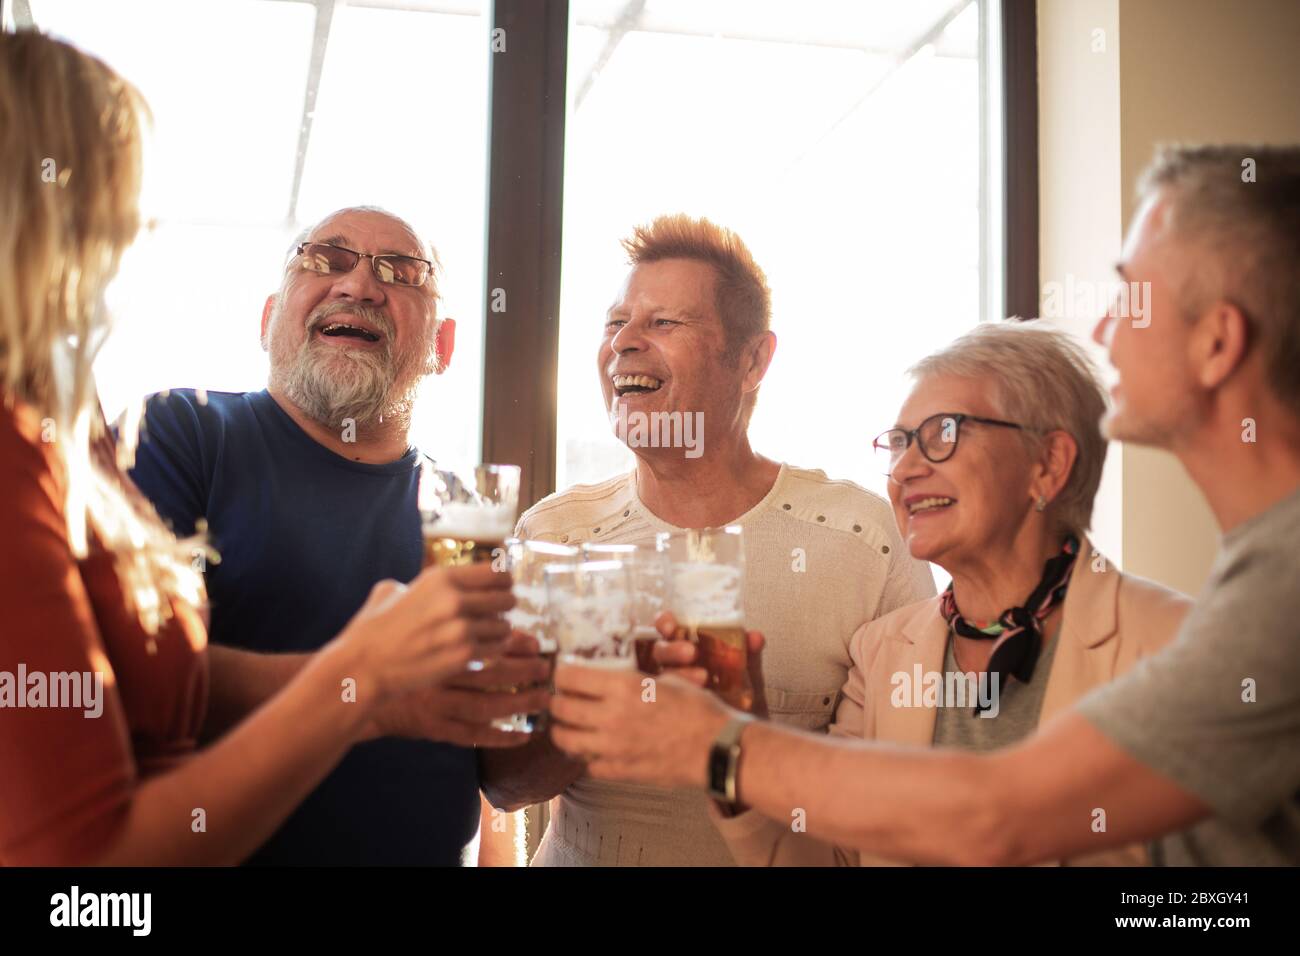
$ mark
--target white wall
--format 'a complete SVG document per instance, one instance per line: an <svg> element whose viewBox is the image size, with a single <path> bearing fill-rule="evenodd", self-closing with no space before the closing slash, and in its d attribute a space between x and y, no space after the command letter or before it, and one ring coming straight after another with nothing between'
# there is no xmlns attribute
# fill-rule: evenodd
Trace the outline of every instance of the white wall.
<svg viewBox="0 0 1300 956"><path fill-rule="evenodd" d="M1300 2L1282 0L1039 0L1041 282L1063 282L1067 274L1096 281L1111 279L1123 232L1135 208L1134 183L1160 141L1300 143ZM1140 447L1113 448L1099 503L1096 539L1126 570L1194 594L1203 586L1217 545L1218 529L1199 492L1172 456ZM1079 316L1064 323L1085 335L1091 323ZM1104 49L1097 50L1097 30L1103 31Z"/></svg>

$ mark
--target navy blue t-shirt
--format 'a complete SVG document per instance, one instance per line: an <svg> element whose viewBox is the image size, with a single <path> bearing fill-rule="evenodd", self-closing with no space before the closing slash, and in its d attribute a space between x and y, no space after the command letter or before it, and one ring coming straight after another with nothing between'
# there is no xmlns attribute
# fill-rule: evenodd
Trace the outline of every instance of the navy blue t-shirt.
<svg viewBox="0 0 1300 956"><path fill-rule="evenodd" d="M412 580L421 569L421 541L417 499L419 453L412 449L398 461L380 465L351 462L314 441L264 392L238 394L210 392L204 404L188 389L153 396L148 403L132 478L179 535L190 535L202 517L221 562L207 567L212 642L264 652L314 651L341 632L379 579ZM257 864L457 865L462 863L479 824L478 777L474 750L446 744L391 738L358 744L249 862Z"/></svg>

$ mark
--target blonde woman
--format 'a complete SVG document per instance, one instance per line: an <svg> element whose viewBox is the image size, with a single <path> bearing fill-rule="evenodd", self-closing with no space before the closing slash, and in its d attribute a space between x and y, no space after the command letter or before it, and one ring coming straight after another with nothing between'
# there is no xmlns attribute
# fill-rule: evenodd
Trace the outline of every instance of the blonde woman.
<svg viewBox="0 0 1300 956"><path fill-rule="evenodd" d="M135 91L99 61L37 33L0 34L0 547L0 856L5 865L180 865L237 863L254 851L356 742L367 737L404 695L451 676L506 635L498 613L510 607L509 576L484 567L422 574L408 586L382 581L343 632L292 674L270 675L282 685L217 742L200 750L210 692L200 580L189 557L201 542L178 543L120 471L100 414L89 368L108 328L102 294L137 231L142 101Z"/></svg>

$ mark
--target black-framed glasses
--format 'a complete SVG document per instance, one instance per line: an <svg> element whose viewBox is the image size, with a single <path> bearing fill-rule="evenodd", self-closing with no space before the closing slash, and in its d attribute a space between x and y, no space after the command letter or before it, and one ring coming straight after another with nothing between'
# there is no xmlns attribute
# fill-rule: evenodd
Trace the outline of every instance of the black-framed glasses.
<svg viewBox="0 0 1300 956"><path fill-rule="evenodd" d="M940 463L950 458L955 453L959 440L962 424L968 422L1024 430L1026 426L1011 422L960 413L938 413L927 418L912 430L897 428L888 429L873 440L873 452L885 475L891 476L894 469L914 440L924 457L932 463Z"/></svg>
<svg viewBox="0 0 1300 956"><path fill-rule="evenodd" d="M371 255L331 244L306 242L297 246L297 255L301 257L301 269L323 275L350 273L362 258L370 259L373 273L382 283L409 286L423 286L432 269L432 262L420 258L396 254L385 254Z"/></svg>

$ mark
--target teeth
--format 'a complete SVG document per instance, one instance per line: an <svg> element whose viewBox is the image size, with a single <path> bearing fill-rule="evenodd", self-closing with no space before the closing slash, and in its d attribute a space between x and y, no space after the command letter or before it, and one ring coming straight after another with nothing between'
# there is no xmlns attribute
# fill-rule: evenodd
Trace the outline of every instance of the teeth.
<svg viewBox="0 0 1300 956"><path fill-rule="evenodd" d="M954 499L946 497L930 497L914 503L909 507L910 513L915 514L921 511L928 510L933 508L946 506L954 503Z"/></svg>
<svg viewBox="0 0 1300 956"><path fill-rule="evenodd" d="M661 380L645 375L615 375L612 379L613 383L616 388L634 387L641 387L651 389L659 388L662 384Z"/></svg>
<svg viewBox="0 0 1300 956"><path fill-rule="evenodd" d="M378 335L370 330L344 323L330 323L323 326L320 330L323 334L336 331L347 330L358 332L370 339L378 341Z"/></svg>

